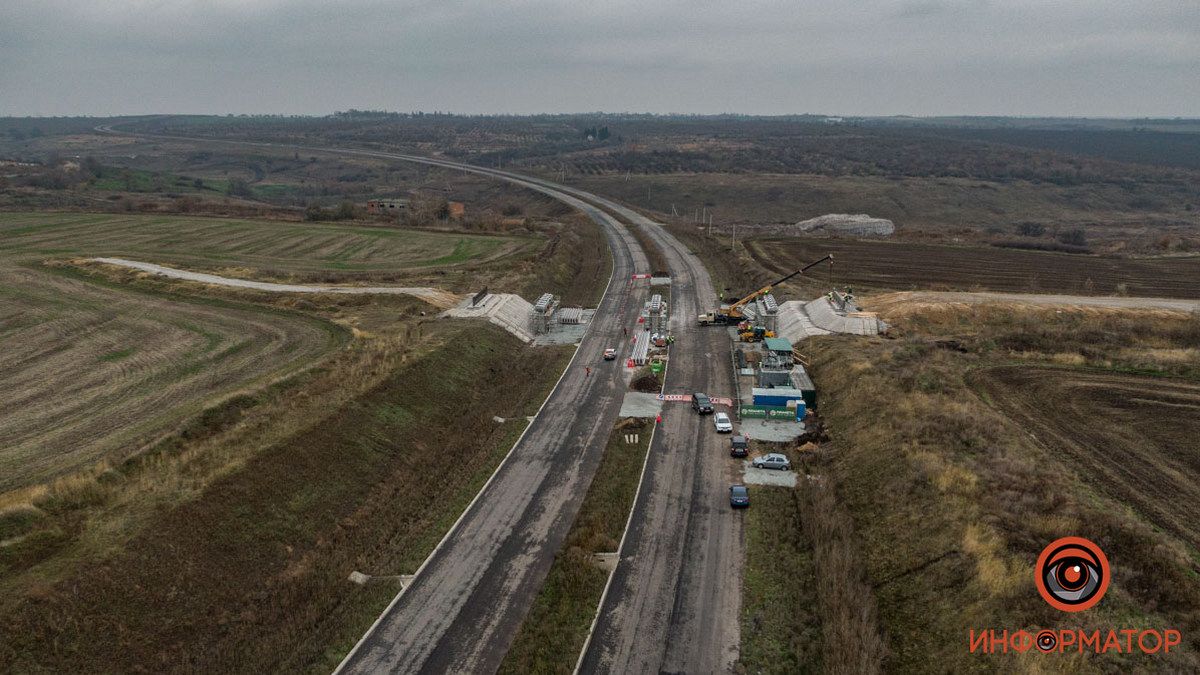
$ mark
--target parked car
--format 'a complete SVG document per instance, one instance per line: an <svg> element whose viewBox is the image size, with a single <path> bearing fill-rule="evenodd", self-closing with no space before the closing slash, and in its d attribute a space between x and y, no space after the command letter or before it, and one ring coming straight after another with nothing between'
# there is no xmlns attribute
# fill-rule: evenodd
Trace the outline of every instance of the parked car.
<svg viewBox="0 0 1200 675"><path fill-rule="evenodd" d="M791 470L790 462L785 455L777 453L770 453L756 458L752 461L752 465L756 468L768 469Z"/></svg>
<svg viewBox="0 0 1200 675"><path fill-rule="evenodd" d="M697 392L692 395L692 408L702 415L707 414L712 414L714 410L711 400L706 394Z"/></svg>
<svg viewBox="0 0 1200 675"><path fill-rule="evenodd" d="M617 350L614 348L607 348L604 352L603 357L605 361L615 360L617 356Z"/></svg>
<svg viewBox="0 0 1200 675"><path fill-rule="evenodd" d="M737 484L730 487L730 505L734 508L744 508L750 505L748 488L744 485Z"/></svg>
<svg viewBox="0 0 1200 675"><path fill-rule="evenodd" d="M730 440L731 441L730 454L733 457L737 457L742 458L748 456L748 439L742 435L733 435Z"/></svg>
<svg viewBox="0 0 1200 675"><path fill-rule="evenodd" d="M726 413L723 412L714 414L714 424L718 433L732 433L733 430L733 426L730 419Z"/></svg>

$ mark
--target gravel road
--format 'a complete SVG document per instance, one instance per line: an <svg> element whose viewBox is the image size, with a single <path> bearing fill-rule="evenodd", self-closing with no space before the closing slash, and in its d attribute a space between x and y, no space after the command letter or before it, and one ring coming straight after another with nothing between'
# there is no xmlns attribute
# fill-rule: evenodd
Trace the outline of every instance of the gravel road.
<svg viewBox="0 0 1200 675"><path fill-rule="evenodd" d="M172 278L208 284L273 292L300 293L375 294L403 294L422 298L439 307L446 308L455 306L465 297L443 290L427 287L334 286L324 285L301 285L254 281L183 270L150 263L129 260L121 258L100 257L90 259L96 262L135 269Z"/></svg>

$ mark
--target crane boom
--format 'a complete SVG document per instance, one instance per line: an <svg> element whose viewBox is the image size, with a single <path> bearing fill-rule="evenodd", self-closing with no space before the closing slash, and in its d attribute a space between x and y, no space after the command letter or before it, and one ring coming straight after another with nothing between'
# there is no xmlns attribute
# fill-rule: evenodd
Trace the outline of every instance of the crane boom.
<svg viewBox="0 0 1200 675"><path fill-rule="evenodd" d="M832 262L833 258L833 254L829 254L818 260L812 262L772 283L767 285L748 295L737 302L729 306L725 313L731 316L739 316L741 307L759 297L771 291L773 287L785 282L794 277L823 262L828 261Z"/></svg>

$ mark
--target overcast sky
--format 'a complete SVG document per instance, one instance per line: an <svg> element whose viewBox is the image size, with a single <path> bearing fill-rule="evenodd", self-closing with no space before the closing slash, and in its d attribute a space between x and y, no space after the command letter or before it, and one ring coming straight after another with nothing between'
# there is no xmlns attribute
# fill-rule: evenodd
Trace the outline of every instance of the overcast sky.
<svg viewBox="0 0 1200 675"><path fill-rule="evenodd" d="M324 113L352 108L369 109L519 113L608 111L784 114L943 115L1200 116L1200 1L1194 0L691 0L412 0L0 0L0 114L35 115L170 113Z"/></svg>

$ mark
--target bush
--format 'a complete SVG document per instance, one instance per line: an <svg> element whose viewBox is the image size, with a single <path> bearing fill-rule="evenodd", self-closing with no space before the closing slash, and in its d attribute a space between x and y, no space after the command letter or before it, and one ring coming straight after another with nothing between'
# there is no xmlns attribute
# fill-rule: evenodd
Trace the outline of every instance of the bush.
<svg viewBox="0 0 1200 675"><path fill-rule="evenodd" d="M1078 246L1082 247L1087 245L1086 232L1081 228L1076 228L1060 233L1057 238L1061 243L1072 246Z"/></svg>
<svg viewBox="0 0 1200 675"><path fill-rule="evenodd" d="M1017 227L1017 233L1022 236L1031 237L1038 237L1044 235L1046 230L1045 226L1043 224L1034 222L1022 222Z"/></svg>

